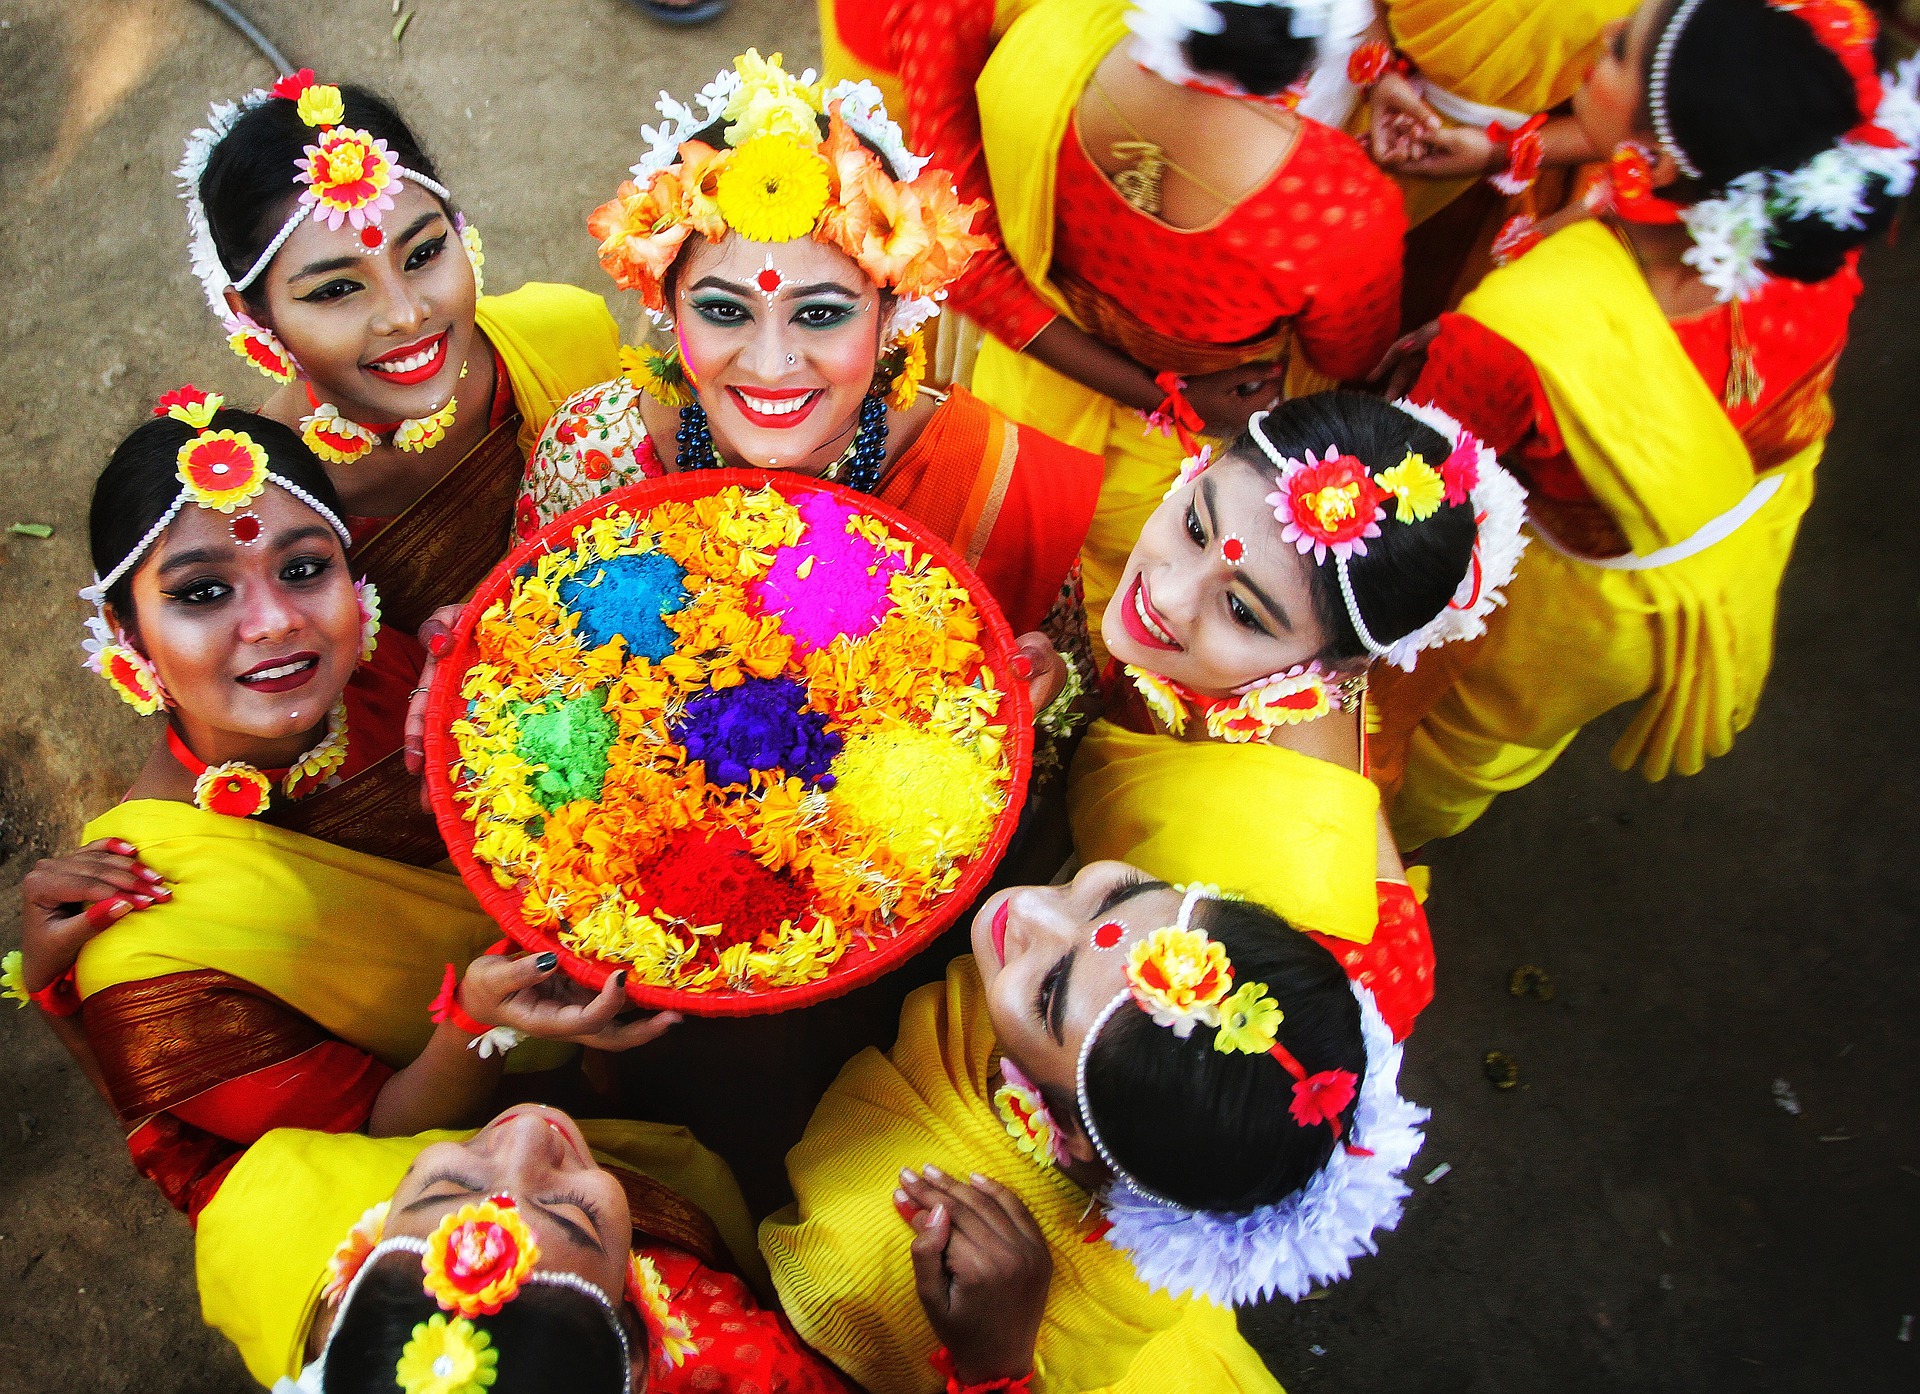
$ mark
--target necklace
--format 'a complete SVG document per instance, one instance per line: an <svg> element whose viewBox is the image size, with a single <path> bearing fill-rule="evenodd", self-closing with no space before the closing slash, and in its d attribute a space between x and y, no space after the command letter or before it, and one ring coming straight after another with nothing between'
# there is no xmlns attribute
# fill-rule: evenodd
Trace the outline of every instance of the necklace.
<svg viewBox="0 0 1920 1394"><path fill-rule="evenodd" d="M394 423L362 424L343 416L334 404L320 402L309 380L301 381L312 410L300 420L301 439L325 463L350 464L365 456L387 436L400 450L420 454L440 444L455 421L457 408L457 390L442 407L424 418L406 418ZM458 379L463 382L469 371L464 362Z"/></svg>
<svg viewBox="0 0 1920 1394"><path fill-rule="evenodd" d="M344 764L348 747L346 707L344 697L333 706L323 738L287 768L261 769L243 761L230 761L213 767L195 755L170 723L166 736L169 751L187 772L195 777L194 804L204 811L243 818L262 814L270 804L276 783L289 798L298 798L316 788Z"/></svg>
<svg viewBox="0 0 1920 1394"><path fill-rule="evenodd" d="M1194 172L1172 159L1164 147L1141 131L1128 118L1095 74L1089 83L1114 117L1128 132L1131 139L1112 142L1108 147L1112 157L1126 166L1109 176L1114 187L1130 205L1149 215L1159 215L1163 206L1163 184L1166 171L1172 170L1228 208L1235 206L1239 199L1221 191ZM1267 106L1257 105L1253 108L1273 125L1280 126L1283 120Z"/></svg>
<svg viewBox="0 0 1920 1394"><path fill-rule="evenodd" d="M1313 665L1297 665L1294 669L1268 677L1231 696L1209 697L1173 680L1129 664L1123 669L1154 716L1176 737L1184 733L1190 711L1203 719L1209 737L1231 743L1264 742L1277 729L1312 721L1341 710L1356 710L1367 683L1363 672L1330 683Z"/></svg>
<svg viewBox="0 0 1920 1394"><path fill-rule="evenodd" d="M885 464L889 428L886 402L882 396L871 393L862 400L859 427L847 448L819 477L828 482L841 482L858 492L873 493ZM676 436L678 466L683 469L702 470L723 467L713 446L709 423L703 407L696 401L680 409Z"/></svg>

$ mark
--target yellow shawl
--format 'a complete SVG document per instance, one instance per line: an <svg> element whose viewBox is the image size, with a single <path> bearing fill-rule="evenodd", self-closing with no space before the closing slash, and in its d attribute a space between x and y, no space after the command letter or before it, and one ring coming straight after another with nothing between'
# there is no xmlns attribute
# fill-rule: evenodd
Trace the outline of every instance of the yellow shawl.
<svg viewBox="0 0 1920 1394"><path fill-rule="evenodd" d="M476 305L475 320L504 363L521 420L517 439L523 456L529 456L554 409L575 393L618 375L619 329L602 297L570 285L531 282L508 294L482 297Z"/></svg>
<svg viewBox="0 0 1920 1394"><path fill-rule="evenodd" d="M367 1207L391 1196L419 1153L435 1142L472 1136L472 1132L435 1132L392 1139L278 1128L248 1148L201 1214L195 1236L197 1276L204 1320L232 1340L254 1377L264 1385L300 1374L307 1334L333 1251ZM745 1205L727 1166L682 1128L637 1121L582 1121L580 1125L598 1160L646 1174L707 1211L748 1280L759 1286L760 1266Z"/></svg>
<svg viewBox="0 0 1920 1394"><path fill-rule="evenodd" d="M1634 13L1636 0L1387 0L1388 21L1397 46L1437 85L1466 100L1519 112L1543 112L1571 98L1597 55L1602 28Z"/></svg>
<svg viewBox="0 0 1920 1394"><path fill-rule="evenodd" d="M847 1065L832 1085L787 1163L797 1202L761 1224L760 1242L786 1313L805 1340L874 1394L922 1394L937 1383L926 1362L938 1343L917 1299L909 1252L910 1232L891 1205L900 1169L935 1164L952 1175L986 1174L1018 1193L1049 1241L1055 1267L1037 1349L1035 1390L1049 1394L1107 1389L1173 1394L1280 1388L1239 1334L1231 1311L1151 1292L1136 1278L1126 1257L1103 1242L1085 1243L1088 1195L1057 1171L1040 1169L1015 1150L990 1103L986 1085L998 1052L974 959L964 955L949 968L946 982L917 989L905 1002L898 1041L888 1056L869 1048Z"/></svg>
<svg viewBox="0 0 1920 1394"><path fill-rule="evenodd" d="M1721 405L1687 355L1628 251L1605 224L1587 220L1560 231L1508 266L1492 272L1459 308L1527 354L1540 380L1571 458L1588 487L1621 528L1634 552L1645 555L1684 540L1741 500L1756 482L1752 457Z"/></svg>
<svg viewBox="0 0 1920 1394"><path fill-rule="evenodd" d="M1298 927L1361 943L1370 942L1378 917L1376 886L1378 790L1369 779L1334 764L1271 745L1179 740L1170 736L1141 734L1104 719L1092 723L1070 770L1068 805L1076 848L1083 860L1124 859L1171 883L1211 883L1273 908Z"/></svg>
<svg viewBox="0 0 1920 1394"><path fill-rule="evenodd" d="M120 804L85 827L83 838L121 837L138 847L143 861L167 879L173 899L123 919L87 943L77 963L77 983L83 998L111 986L197 969L215 969L262 988L336 1036L397 1068L417 1057L434 1029L426 1014L448 962L460 969L501 934L457 877L359 853L253 820L216 815L176 801L136 800Z"/></svg>

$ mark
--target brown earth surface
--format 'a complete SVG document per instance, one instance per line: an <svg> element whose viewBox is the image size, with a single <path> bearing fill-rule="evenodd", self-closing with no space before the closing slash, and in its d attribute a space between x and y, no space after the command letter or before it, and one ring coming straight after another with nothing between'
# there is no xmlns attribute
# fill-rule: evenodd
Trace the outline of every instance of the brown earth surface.
<svg viewBox="0 0 1920 1394"><path fill-rule="evenodd" d="M1916 1090L1915 715L1920 489L1915 483L1920 262L1912 243L1877 251L1838 392L1840 419L1782 605L1776 672L1762 713L1733 754L1697 778L1650 786L1605 763L1616 722L1586 734L1556 769L1434 855L1440 992L1409 1048L1405 1091L1435 1110L1424 1152L1406 1220L1351 1280L1309 1303L1255 1313L1246 1323L1284 1383L1299 1391L1887 1390L1920 1388L1908 1314L1920 1314L1920 1090ZM51 523L51 540L0 534L0 947L18 943L16 883L35 857L74 845L81 823L120 793L153 737L77 664L86 495L111 446L161 390L190 379L249 401L262 387L219 343L188 270L170 170L208 103L272 79L268 65L209 11L186 0L0 0L0 470L0 523ZM623 177L660 87L683 95L750 42L802 62L818 51L812 6L740 0L721 24L684 33L658 29L618 0L401 0L414 17L397 45L390 0L248 0L247 11L294 61L386 90L407 112L485 235L495 289L538 278L604 288L581 217ZM0 1013L0 1391L234 1392L252 1387L226 1343L199 1323L189 1229L131 1169L110 1116L31 1012ZM1509 995L1511 970L1530 963L1552 977L1551 1001ZM1481 1069L1492 1048L1518 1063L1519 1087L1495 1091Z"/></svg>

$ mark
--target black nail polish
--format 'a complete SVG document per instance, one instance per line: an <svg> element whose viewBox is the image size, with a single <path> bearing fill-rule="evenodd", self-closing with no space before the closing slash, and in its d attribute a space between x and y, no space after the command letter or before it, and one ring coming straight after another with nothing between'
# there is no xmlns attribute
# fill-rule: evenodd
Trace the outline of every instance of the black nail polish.
<svg viewBox="0 0 1920 1394"><path fill-rule="evenodd" d="M535 960L536 967L542 972L549 972L557 967L559 962L557 953L550 951L538 954Z"/></svg>
<svg viewBox="0 0 1920 1394"><path fill-rule="evenodd" d="M623 969L615 972L613 976L613 980L617 986L624 988L626 984L628 976L627 970Z"/></svg>

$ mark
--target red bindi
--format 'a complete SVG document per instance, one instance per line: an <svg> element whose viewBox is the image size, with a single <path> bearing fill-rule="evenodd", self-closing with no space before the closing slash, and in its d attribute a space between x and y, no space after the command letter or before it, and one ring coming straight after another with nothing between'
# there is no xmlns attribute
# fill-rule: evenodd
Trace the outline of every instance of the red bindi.
<svg viewBox="0 0 1920 1394"><path fill-rule="evenodd" d="M783 283L783 278L780 272L772 266L768 266L760 271L756 277L756 283L763 293L770 296L777 293Z"/></svg>
<svg viewBox="0 0 1920 1394"><path fill-rule="evenodd" d="M1221 542L1221 552L1224 560L1231 565L1239 565L1245 558L1245 546L1242 540L1230 535L1223 538Z"/></svg>
<svg viewBox="0 0 1920 1394"><path fill-rule="evenodd" d="M230 531L234 541L241 545L250 545L258 540L262 531L262 525L257 516L251 513L244 513L233 519L230 525Z"/></svg>
<svg viewBox="0 0 1920 1394"><path fill-rule="evenodd" d="M1092 941L1096 949L1109 950L1117 946L1126 934L1126 927L1118 921L1109 920L1098 925L1093 932Z"/></svg>
<svg viewBox="0 0 1920 1394"><path fill-rule="evenodd" d="M384 243L384 234L378 226L370 224L359 229L359 238L364 248L370 251L378 250Z"/></svg>

